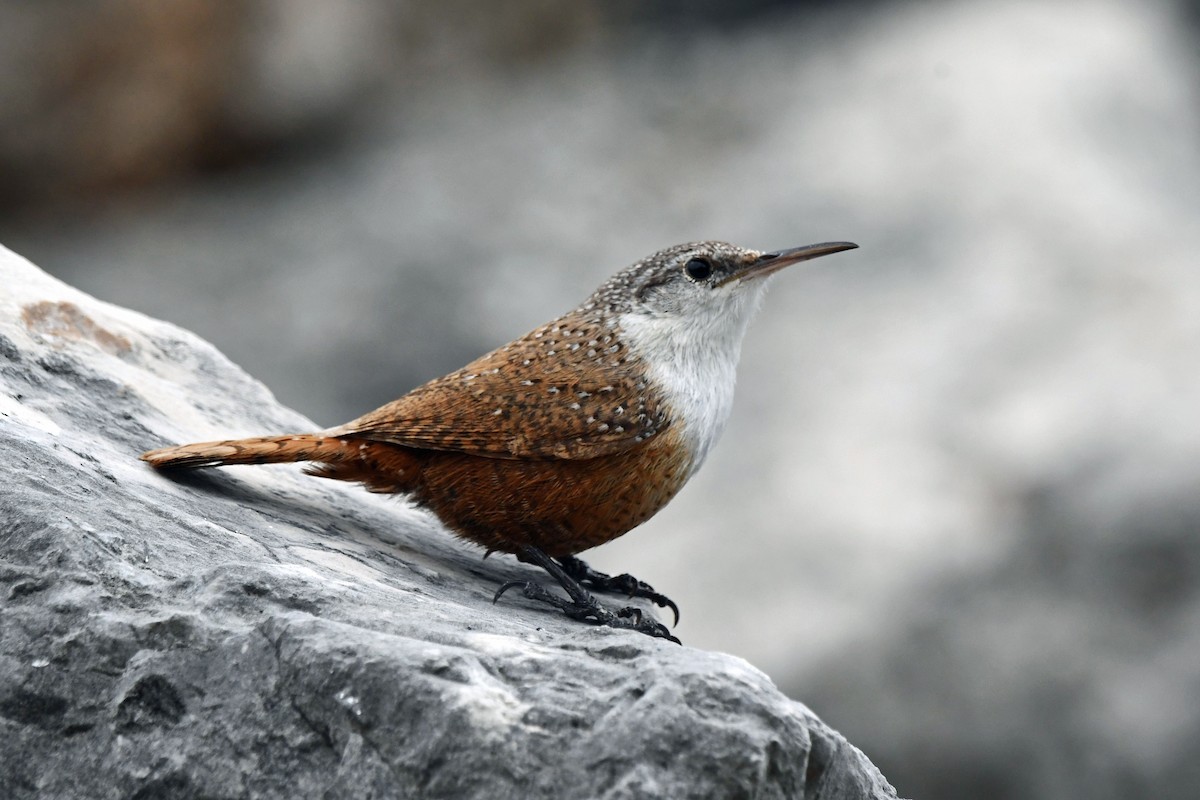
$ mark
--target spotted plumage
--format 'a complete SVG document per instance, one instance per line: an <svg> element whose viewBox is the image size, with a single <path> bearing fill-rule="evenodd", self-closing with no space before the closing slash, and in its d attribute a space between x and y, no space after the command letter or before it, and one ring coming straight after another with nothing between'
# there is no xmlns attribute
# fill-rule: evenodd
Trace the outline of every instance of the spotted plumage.
<svg viewBox="0 0 1200 800"><path fill-rule="evenodd" d="M565 602L532 583L523 585L527 597L548 602L574 617L671 638L661 626L632 611L615 614L600 606L578 583L621 590L675 608L669 600L630 576L611 578L592 571L572 556L628 532L660 510L697 470L720 435L731 408L736 365L744 332L762 297L768 275L789 264L853 247L843 242L765 254L719 242L697 242L665 249L616 274L576 309L446 375L348 423L322 432L186 445L148 452L141 457L159 469L308 461L311 475L361 483L373 492L404 493L435 512L451 531L492 551L509 552L547 568L572 598Z"/></svg>
<svg viewBox="0 0 1200 800"><path fill-rule="evenodd" d="M619 329L609 322L575 312L546 325L448 375L429 382L398 399L330 432L403 446L508 459L588 459L620 453L649 439L670 424L669 402L645 383L645 364L621 342Z"/></svg>

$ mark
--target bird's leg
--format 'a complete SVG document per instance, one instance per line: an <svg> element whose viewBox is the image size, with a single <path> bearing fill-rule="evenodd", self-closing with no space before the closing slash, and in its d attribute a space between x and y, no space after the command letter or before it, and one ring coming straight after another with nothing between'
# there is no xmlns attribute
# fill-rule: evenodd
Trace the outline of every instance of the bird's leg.
<svg viewBox="0 0 1200 800"><path fill-rule="evenodd" d="M566 556L557 559L566 574L581 584L594 590L622 594L631 598L635 597L647 599L659 606L673 610L675 626L679 622L679 610L675 603L664 595L657 592L648 584L627 573L614 577L596 570L575 556Z"/></svg>
<svg viewBox="0 0 1200 800"><path fill-rule="evenodd" d="M517 554L520 559L541 566L558 582L571 599L566 600L550 592L538 583L522 581L510 581L500 587L493 598L494 604L510 588L521 587L523 595L529 599L549 604L559 609L570 618L615 628L634 630L656 638L663 638L681 644L662 624L643 615L640 609L629 607L614 612L603 606L574 578L556 561L538 548L525 545Z"/></svg>

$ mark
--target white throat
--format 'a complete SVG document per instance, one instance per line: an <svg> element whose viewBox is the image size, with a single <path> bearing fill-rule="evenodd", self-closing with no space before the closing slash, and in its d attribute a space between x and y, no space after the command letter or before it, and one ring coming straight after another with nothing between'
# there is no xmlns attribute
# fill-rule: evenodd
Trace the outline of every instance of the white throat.
<svg viewBox="0 0 1200 800"><path fill-rule="evenodd" d="M719 299L701 314L655 316L633 312L620 315L619 322L625 338L647 367L651 381L662 390L674 414L676 424L682 423L692 457L689 474L694 474L722 434L732 408L737 368L742 342L749 322L761 301L766 280Z"/></svg>

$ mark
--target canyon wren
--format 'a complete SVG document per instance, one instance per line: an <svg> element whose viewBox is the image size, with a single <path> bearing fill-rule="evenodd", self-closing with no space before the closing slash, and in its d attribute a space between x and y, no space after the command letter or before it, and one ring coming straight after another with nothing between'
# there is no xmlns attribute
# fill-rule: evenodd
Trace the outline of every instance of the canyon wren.
<svg viewBox="0 0 1200 800"><path fill-rule="evenodd" d="M615 274L578 308L448 374L346 424L318 432L191 444L150 451L140 457L160 470L288 462L312 462L308 474L361 483L371 492L404 494L435 513L452 532L487 549L511 554L545 569L567 592L567 600L535 582L513 581L500 586L493 599L518 586L527 598L553 605L571 618L678 641L663 625L632 607L612 611L594 599L587 588L644 598L679 615L675 603L632 575L610 576L591 569L575 555L624 534L660 511L698 469L724 429L730 410L743 335L765 292L767 278L788 265L857 247L849 242L825 243L772 252L749 250L710 240L664 249Z"/></svg>

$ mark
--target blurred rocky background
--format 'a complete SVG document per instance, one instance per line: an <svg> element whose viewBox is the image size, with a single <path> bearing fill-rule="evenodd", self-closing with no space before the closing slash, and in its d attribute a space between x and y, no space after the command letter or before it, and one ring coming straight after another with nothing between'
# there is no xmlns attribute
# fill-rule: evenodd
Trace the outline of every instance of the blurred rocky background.
<svg viewBox="0 0 1200 800"><path fill-rule="evenodd" d="M81 289L198 331L322 426L343 422L573 306L614 270L666 244L715 237L765 249L847 238L863 249L782 275L747 340L734 419L706 468L665 513L589 558L598 567L635 572L680 602L684 642L743 655L863 749L905 796L925 798L1194 798L1200 791L1200 16L1196 4L1089 0L818 3L538 2L251 0L236 3L53 0L0 5L0 241Z"/></svg>

